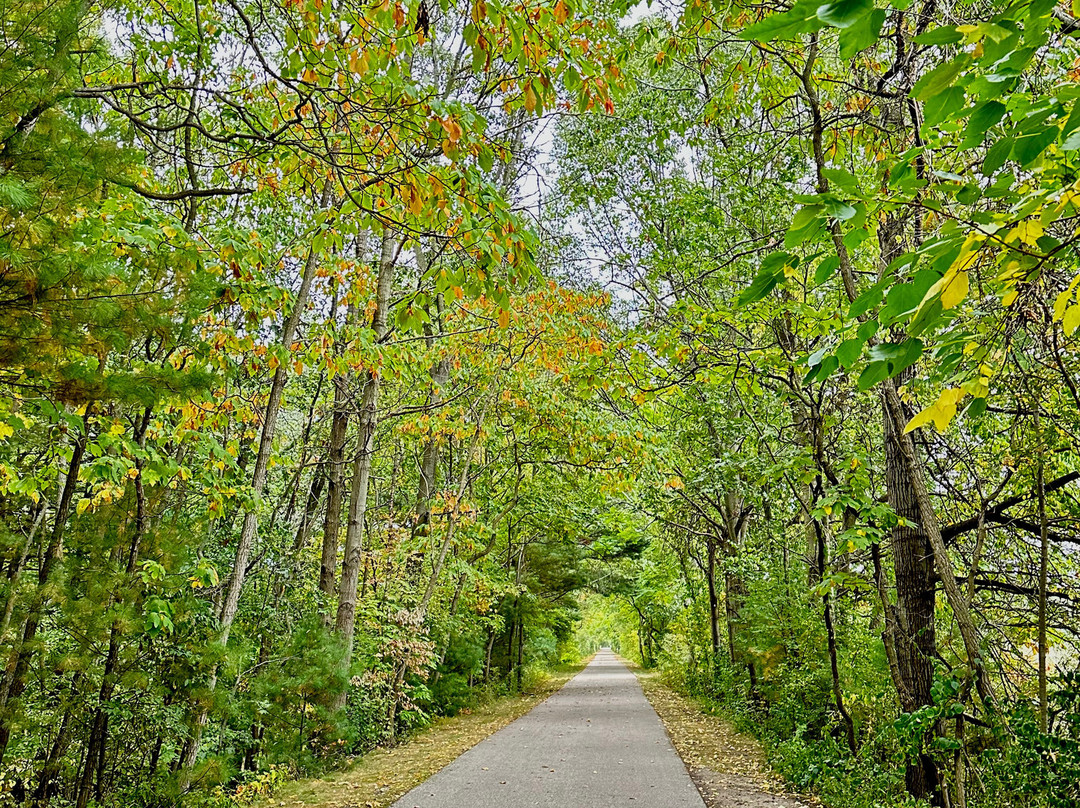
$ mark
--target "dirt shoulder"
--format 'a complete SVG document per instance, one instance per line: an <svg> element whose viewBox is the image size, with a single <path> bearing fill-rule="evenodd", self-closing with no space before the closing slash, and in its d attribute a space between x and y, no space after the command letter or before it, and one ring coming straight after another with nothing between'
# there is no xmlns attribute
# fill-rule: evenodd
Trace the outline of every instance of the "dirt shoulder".
<svg viewBox="0 0 1080 808"><path fill-rule="evenodd" d="M569 679L583 668L585 664L553 674L530 692L519 696L507 697L450 718L440 718L396 747L377 749L355 760L347 769L321 777L294 781L282 787L271 797L258 804L256 808L384 808L441 769L479 742L526 713L564 685Z"/></svg>
<svg viewBox="0 0 1080 808"><path fill-rule="evenodd" d="M660 717L673 743L709 808L801 808L815 803L789 792L781 778L770 769L760 746L755 740L737 732L725 719L704 713L694 701L683 696L664 684L656 673L635 669L646 696Z"/></svg>

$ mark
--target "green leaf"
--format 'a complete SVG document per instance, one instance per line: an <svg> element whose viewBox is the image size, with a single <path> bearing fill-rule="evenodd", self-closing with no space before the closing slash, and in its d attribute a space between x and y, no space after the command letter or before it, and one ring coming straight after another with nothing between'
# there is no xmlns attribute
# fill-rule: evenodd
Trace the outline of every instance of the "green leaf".
<svg viewBox="0 0 1080 808"><path fill-rule="evenodd" d="M847 221L853 218L857 212L856 208L844 202L837 200L827 202L824 206L824 210L827 215L840 221Z"/></svg>
<svg viewBox="0 0 1080 808"><path fill-rule="evenodd" d="M864 241L870 237L870 232L866 227L860 227L850 231L844 235L842 242L849 250L854 250ZM865 207L862 212L865 214Z"/></svg>
<svg viewBox="0 0 1080 808"><path fill-rule="evenodd" d="M922 269L915 274L911 281L895 285L889 289L886 298L886 305L881 311L879 317L882 323L891 324L903 316L912 312L917 308L924 298L927 292L941 277L940 273L931 269Z"/></svg>
<svg viewBox="0 0 1080 808"><path fill-rule="evenodd" d="M860 185L857 178L853 174L846 170L837 168L826 168L821 172L829 182L831 184L852 195L861 195Z"/></svg>
<svg viewBox="0 0 1080 808"><path fill-rule="evenodd" d="M839 260L837 256L833 255L826 258L819 263L815 271L814 280L815 285L820 285L830 278L839 268Z"/></svg>
<svg viewBox="0 0 1080 808"><path fill-rule="evenodd" d="M968 65L970 58L966 54L962 55L940 65L921 77L912 89L911 96L920 100L924 100L941 92L951 85L957 77Z"/></svg>
<svg viewBox="0 0 1080 808"><path fill-rule="evenodd" d="M910 338L901 344L901 353L890 362L890 375L897 375L915 363L922 356L923 352L924 346L921 340L914 338Z"/></svg>
<svg viewBox="0 0 1080 808"><path fill-rule="evenodd" d="M961 41L965 38L954 26L942 26L923 33L914 38L915 43L925 45L936 45L953 44Z"/></svg>
<svg viewBox="0 0 1080 808"><path fill-rule="evenodd" d="M816 236L825 223L820 216L824 211L824 206L819 204L805 205L798 210L785 237L785 248L790 249Z"/></svg>
<svg viewBox="0 0 1080 808"><path fill-rule="evenodd" d="M839 362L835 356L830 355L826 357L808 373L806 375L803 380L804 385L823 381L833 374L839 368Z"/></svg>
<svg viewBox="0 0 1080 808"><path fill-rule="evenodd" d="M1061 147L1063 151L1071 151L1080 149L1080 129L1077 129L1067 136L1062 142Z"/></svg>
<svg viewBox="0 0 1080 808"><path fill-rule="evenodd" d="M883 361L869 363L860 375L857 385L861 391L866 391L885 379L889 374L888 363Z"/></svg>
<svg viewBox="0 0 1080 808"><path fill-rule="evenodd" d="M1062 128L1062 132L1063 136L1067 137L1080 128L1080 104L1074 102L1072 109L1067 119Z"/></svg>
<svg viewBox="0 0 1080 808"><path fill-rule="evenodd" d="M978 105L972 113L965 130L964 139L960 148L969 149L982 143L988 130L999 123L1007 111L1005 105L995 100L991 100Z"/></svg>
<svg viewBox="0 0 1080 808"><path fill-rule="evenodd" d="M776 252L767 256L762 262L757 275L752 282L739 296L736 303L737 306L742 306L762 299L771 291L784 276L784 268L796 260L793 255L783 252Z"/></svg>
<svg viewBox="0 0 1080 808"><path fill-rule="evenodd" d="M861 355L865 340L857 338L851 338L840 343L835 352L840 365L846 369L850 369L858 360Z"/></svg>
<svg viewBox="0 0 1080 808"><path fill-rule="evenodd" d="M809 33L819 30L823 27L822 21L817 18L817 3L804 1L798 2L788 11L780 14L772 14L759 22L744 29L739 35L740 39L752 41L769 42L779 39L793 39L802 34Z"/></svg>
<svg viewBox="0 0 1080 808"><path fill-rule="evenodd" d="M819 20L837 28L848 28L854 25L873 9L873 0L836 0L835 2L825 3L817 8L816 15Z"/></svg>
<svg viewBox="0 0 1080 808"><path fill-rule="evenodd" d="M863 292L851 305L848 312L848 319L854 320L860 317L873 307L880 303L884 289L888 284L888 279L884 279Z"/></svg>
<svg viewBox="0 0 1080 808"><path fill-rule="evenodd" d="M868 14L863 16L852 26L840 29L839 36L839 49L841 59L847 60L852 58L860 52L873 46L878 40L886 18L886 13L884 9L874 9Z"/></svg>
<svg viewBox="0 0 1080 808"><path fill-rule="evenodd" d="M924 125L933 126L946 120L962 111L964 107L965 97L964 91L958 87L949 87L926 100L923 110L924 114Z"/></svg>
<svg viewBox="0 0 1080 808"><path fill-rule="evenodd" d="M998 171L1004 164L1013 148L1014 140L1012 137L1005 137L995 143L988 151L983 161L982 171L983 175L989 177Z"/></svg>
<svg viewBox="0 0 1080 808"><path fill-rule="evenodd" d="M1056 126L1050 126L1037 133L1016 138L1012 152L1013 159L1017 161L1022 168L1028 166L1041 156L1048 146L1057 140L1060 132Z"/></svg>
<svg viewBox="0 0 1080 808"><path fill-rule="evenodd" d="M982 196L982 191L976 183L969 183L959 190L956 195L957 201L965 205L971 205L977 202Z"/></svg>

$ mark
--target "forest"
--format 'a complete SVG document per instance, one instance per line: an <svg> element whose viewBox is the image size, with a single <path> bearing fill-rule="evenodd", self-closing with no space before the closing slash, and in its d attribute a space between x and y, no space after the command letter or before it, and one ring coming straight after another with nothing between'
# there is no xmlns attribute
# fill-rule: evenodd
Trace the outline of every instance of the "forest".
<svg viewBox="0 0 1080 808"><path fill-rule="evenodd" d="M760 738L776 771L827 806L1080 806L1080 2L1019 0L0 0L0 806L236 808L287 780L334 770L448 715L524 690L534 678L607 645Z"/></svg>

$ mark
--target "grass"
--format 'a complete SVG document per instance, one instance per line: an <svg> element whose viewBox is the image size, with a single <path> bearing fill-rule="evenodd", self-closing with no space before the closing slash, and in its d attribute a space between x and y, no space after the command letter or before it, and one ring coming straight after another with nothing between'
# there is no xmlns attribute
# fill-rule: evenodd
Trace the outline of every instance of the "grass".
<svg viewBox="0 0 1080 808"><path fill-rule="evenodd" d="M256 805L260 808L384 808L454 760L479 742L526 713L557 690L585 666L583 664L562 669L541 680L526 693L499 699L470 711L463 711L456 716L438 719L397 746L375 750L357 759L347 769L322 777L299 780L285 785L271 797Z"/></svg>

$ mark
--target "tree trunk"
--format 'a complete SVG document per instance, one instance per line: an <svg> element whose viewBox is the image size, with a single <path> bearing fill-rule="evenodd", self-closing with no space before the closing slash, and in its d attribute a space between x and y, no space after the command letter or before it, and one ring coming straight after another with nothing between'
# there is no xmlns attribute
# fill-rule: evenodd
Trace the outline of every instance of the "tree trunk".
<svg viewBox="0 0 1080 808"><path fill-rule="evenodd" d="M108 715L105 711L105 706L111 698L116 684L116 668L120 647L120 622L115 620L110 630L109 646L103 671L97 707L91 724L91 731L88 739L85 765L80 781L75 808L85 808L89 802L94 773L102 768L107 737ZM133 484L136 504L136 517L124 572L124 583L128 582L136 570L142 540L146 530L147 518L147 504L142 478L143 461L137 458L135 462L136 474ZM153 410L147 407L133 437L141 449L145 446L145 435ZM100 798L102 785L100 775L97 783L96 796ZM114 594L112 603L119 599Z"/></svg>
<svg viewBox="0 0 1080 808"><path fill-rule="evenodd" d="M7 572L8 584L5 596L5 605L2 618L0 622L0 644L6 641L18 593L20 577L39 530L44 522L48 507L47 499L43 497L28 535L19 554L12 561Z"/></svg>
<svg viewBox="0 0 1080 808"><path fill-rule="evenodd" d="M1039 413L1041 402L1036 403L1035 427L1040 446L1037 452L1037 475L1040 545L1040 556L1038 598L1038 694L1039 698L1038 719L1040 731L1046 734L1048 727L1048 703L1047 670L1048 645L1047 634L1047 598L1049 566L1048 522L1046 508L1046 491L1044 471L1044 452L1041 445L1042 441Z"/></svg>
<svg viewBox="0 0 1080 808"><path fill-rule="evenodd" d="M348 419L346 376L339 375L334 378L334 402L327 463L327 502L324 520L319 582L319 589L327 600L327 606L324 612L324 623L329 627L330 617L329 603L335 591L336 575L340 538L344 475L344 451Z"/></svg>
<svg viewBox="0 0 1080 808"><path fill-rule="evenodd" d="M38 588L30 607L24 626L21 642L9 660L0 697L0 763L2 763L10 740L12 703L22 695L26 686L25 679L34 650L33 642L38 630L42 613L48 601L47 586L63 556L63 543L66 524L84 455L89 432L90 410L88 406L83 419L83 429L72 445L72 454L56 511L52 531L38 575Z"/></svg>
<svg viewBox="0 0 1080 808"><path fill-rule="evenodd" d="M822 597L828 649L830 659L831 679L834 702L844 724L847 743L853 756L858 752L853 719L845 706L839 673L837 644L833 616L831 591L827 589ZM824 531L821 525L816 525L816 531L818 548L817 553L822 571L826 569L828 550Z"/></svg>
<svg viewBox="0 0 1080 808"><path fill-rule="evenodd" d="M348 421L348 392L347 375L341 374L334 378L333 412L327 464L328 476L327 506L325 514L320 567L319 588L326 600L327 606L324 612L324 625L330 626L330 611L329 604L335 593L336 575L340 538L345 466L344 450L346 442ZM368 237L366 231L358 237L356 249L358 264L366 260ZM355 305L348 305L345 321L346 332L356 325L357 315ZM351 334L346 333L345 339L351 338ZM345 340L339 340L339 347Z"/></svg>
<svg viewBox="0 0 1080 808"><path fill-rule="evenodd" d="M258 532L258 513L255 507L245 513L239 540L236 548L233 567L218 613L219 631L217 640L223 647L227 643L237 611L251 553ZM256 501L261 498L266 485L269 463L279 414L282 395L287 377L287 363L282 363L275 371L263 419L255 465L252 475L252 492ZM281 334L280 343L287 351L293 343L302 314L307 302L318 262L314 247L309 249L293 310L286 319ZM191 733L180 758L181 775L180 786L185 792L190 786L191 771L197 759L202 735L208 719L208 707L200 706L193 717ZM207 688L212 692L216 687L218 670L216 664L210 672ZM328 181L324 186L321 207L326 208L331 200L331 187Z"/></svg>
<svg viewBox="0 0 1080 808"><path fill-rule="evenodd" d="M919 509L908 473L900 455L899 432L892 418L886 412L884 422L886 481L889 503L900 521L892 530L892 548L896 586L898 635L896 653L905 688L910 697L909 711L932 705L933 661L936 653L934 555L921 524ZM917 758L907 762L905 779L908 792L915 798L929 800L935 805L942 805L940 777L937 765L931 755L921 751Z"/></svg>
<svg viewBox="0 0 1080 808"><path fill-rule="evenodd" d="M730 491L725 493L722 510L724 521L723 549L730 562L739 556L748 526L749 511L744 508L744 502L742 497ZM728 638L729 653L733 666L743 659L738 650L736 641L739 616L747 591L745 583L740 574L731 571L730 566L725 574L725 616ZM756 673L753 660L749 658L746 663L751 680L751 694L756 693Z"/></svg>
<svg viewBox="0 0 1080 808"><path fill-rule="evenodd" d="M355 632L355 621L360 572L362 565L362 546L377 415L379 376L368 372L363 388L358 427L357 453L354 460L342 571L338 591L338 605L334 630L344 642L343 673L347 673L350 666ZM398 244L392 233L386 229L383 234L379 263L375 310L371 326L377 342L382 342L387 332L387 323ZM332 706L336 711L345 707L348 691L347 686L333 698Z"/></svg>
<svg viewBox="0 0 1080 808"><path fill-rule="evenodd" d="M707 557L706 578L709 606L710 628L712 663L714 672L719 661L721 644L720 633L719 601L716 584L716 564L717 542L711 538L707 538Z"/></svg>
<svg viewBox="0 0 1080 808"><path fill-rule="evenodd" d="M72 734L72 716L83 674L81 670L73 674L69 690L71 703L66 708L55 738L44 763L35 789L30 802L38 808L47 808L54 791L53 783L61 770L61 761L69 747Z"/></svg>

